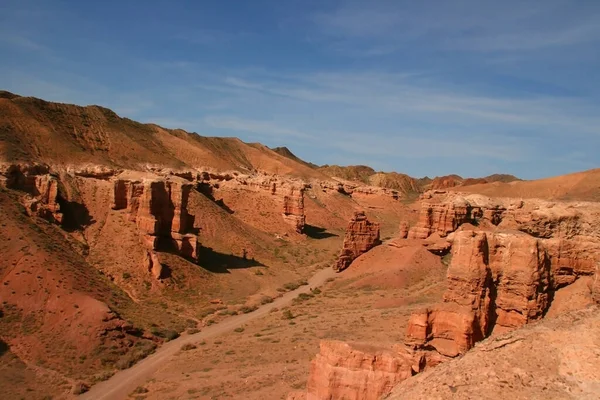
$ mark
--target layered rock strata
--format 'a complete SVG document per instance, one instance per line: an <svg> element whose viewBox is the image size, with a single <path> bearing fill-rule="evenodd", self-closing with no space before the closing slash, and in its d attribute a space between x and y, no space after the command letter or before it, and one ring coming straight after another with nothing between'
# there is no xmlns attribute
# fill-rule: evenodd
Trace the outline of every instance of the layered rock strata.
<svg viewBox="0 0 600 400"><path fill-rule="evenodd" d="M443 355L453 357L470 349L477 342L494 332L501 332L519 327L531 321L541 318L549 306L552 291L550 262L547 252L540 240L519 232L493 232L464 231L456 233L453 241L452 260L447 274L448 288L440 305L411 315L407 330L406 343L416 348L434 348Z"/></svg>
<svg viewBox="0 0 600 400"><path fill-rule="evenodd" d="M178 252L181 256L195 260L198 258L198 239L196 235L190 232L193 222L193 217L188 212L187 208L189 196L193 186L192 184L173 180L149 179L135 180L115 179L114 187L113 210L127 210L130 221L135 222L139 230L141 243L148 249L144 259L143 264L155 278L160 279L162 270L157 255L154 251L160 247L172 248Z"/></svg>
<svg viewBox="0 0 600 400"><path fill-rule="evenodd" d="M397 383L408 378L421 370L424 364L423 354L395 351L375 347L334 341L321 341L320 346L320 352L311 363L309 380L307 384L307 392L304 398L311 400L345 399L350 400L376 400L390 392Z"/></svg>
<svg viewBox="0 0 600 400"><path fill-rule="evenodd" d="M304 188L300 187L292 187L287 195L284 196L283 203L283 216L284 220L294 227L297 233L303 233L305 224L304 203ZM274 193L276 186L273 186L272 193Z"/></svg>
<svg viewBox="0 0 600 400"><path fill-rule="evenodd" d="M363 211L357 211L354 215L347 227L342 250L336 262L333 267L335 271L340 272L347 268L352 262L355 259L375 246L380 245L380 229L379 224L369 221Z"/></svg>

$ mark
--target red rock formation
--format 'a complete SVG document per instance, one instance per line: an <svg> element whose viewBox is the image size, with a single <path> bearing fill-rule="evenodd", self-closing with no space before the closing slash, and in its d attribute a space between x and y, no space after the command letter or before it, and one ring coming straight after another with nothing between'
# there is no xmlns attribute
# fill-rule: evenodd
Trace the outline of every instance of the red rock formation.
<svg viewBox="0 0 600 400"><path fill-rule="evenodd" d="M517 232L492 232L463 231L455 233L451 265L448 271L448 287L442 304L431 309L414 314L410 319L406 337L406 343L416 348L433 347L441 354L452 357L467 351L477 342L493 332L501 332L515 328L542 317L549 305L550 283L550 263L542 241L525 234Z"/></svg>
<svg viewBox="0 0 600 400"><path fill-rule="evenodd" d="M406 221L402 221L400 224L399 229L399 233L398 235L400 239L405 239L408 237L409 229L409 225Z"/></svg>
<svg viewBox="0 0 600 400"><path fill-rule="evenodd" d="M159 259L157 255L154 251L148 251L144 253L144 258L142 262L145 268L155 279L160 280L162 277L162 266Z"/></svg>
<svg viewBox="0 0 600 400"><path fill-rule="evenodd" d="M27 198L22 199L26 209L30 215L35 214L51 222L62 223L62 215L60 212L60 207L57 201L58 195L58 181L54 176L50 175L50 169L47 165L11 164L0 167L0 176L2 176L3 185L9 188L19 190L28 194Z"/></svg>
<svg viewBox="0 0 600 400"><path fill-rule="evenodd" d="M309 380L307 384L306 400L325 400L336 399L359 400L376 400L389 393L396 384L421 370L423 363L423 356L418 354L401 353L379 348L336 341L321 341L320 346L320 352L311 363Z"/></svg>
<svg viewBox="0 0 600 400"><path fill-rule="evenodd" d="M472 207L467 201L462 198L455 198L452 202L437 204L427 202L422 204L422 208L419 217L418 223L408 231L408 238L413 239L425 239L433 233L437 233L442 237L456 230L462 224L471 220Z"/></svg>
<svg viewBox="0 0 600 400"><path fill-rule="evenodd" d="M139 181L133 181L125 179L117 179L114 183L113 209L127 209L131 221L135 222L139 230L141 243L149 250L149 254L159 246L159 241L167 241L178 250L179 254L189 259L198 260L198 241L196 235L187 232L192 223L192 219L187 210L189 195L193 185L187 182L167 181L159 179ZM147 256L143 265L149 265Z"/></svg>
<svg viewBox="0 0 600 400"><path fill-rule="evenodd" d="M305 223L304 206L304 188L292 187L287 195L284 196L283 203L283 216L286 221L294 227L298 233L303 233Z"/></svg>
<svg viewBox="0 0 600 400"><path fill-rule="evenodd" d="M380 231L378 223L370 222L363 211L355 212L354 216L347 227L342 250L335 265L332 267L338 272L340 272L348 267L352 261L375 246L381 243L380 238Z"/></svg>

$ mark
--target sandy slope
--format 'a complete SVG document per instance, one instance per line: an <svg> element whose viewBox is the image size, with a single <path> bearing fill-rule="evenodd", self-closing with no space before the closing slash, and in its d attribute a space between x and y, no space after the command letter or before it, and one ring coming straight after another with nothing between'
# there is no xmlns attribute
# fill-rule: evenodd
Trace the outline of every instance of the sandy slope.
<svg viewBox="0 0 600 400"><path fill-rule="evenodd" d="M196 334L181 337L165 344L157 352L143 360L131 368L118 373L106 381L95 386L87 393L79 398L83 399L108 400L126 398L128 394L147 378L180 349L183 344L195 342L220 335L248 322L266 315L273 309L281 307L289 303L300 293L308 293L310 289L321 285L329 278L336 274L332 269L327 268L318 272L308 281L309 285L298 288L283 295L272 303L262 306L255 311L251 313L234 316L219 324L207 327L203 331Z"/></svg>

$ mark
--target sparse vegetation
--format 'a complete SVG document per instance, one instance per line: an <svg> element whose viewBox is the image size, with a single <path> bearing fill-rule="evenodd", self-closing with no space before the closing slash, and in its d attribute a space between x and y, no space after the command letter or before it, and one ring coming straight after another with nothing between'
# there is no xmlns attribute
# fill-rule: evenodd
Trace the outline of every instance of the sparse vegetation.
<svg viewBox="0 0 600 400"><path fill-rule="evenodd" d="M244 327L238 327L234 329L234 332L240 333L244 331L245 330Z"/></svg>
<svg viewBox="0 0 600 400"><path fill-rule="evenodd" d="M154 352L157 346L155 343L146 341L144 342L137 342L133 349L123 356L114 364L117 369L125 369L130 367L140 360L146 357Z"/></svg>
<svg viewBox="0 0 600 400"><path fill-rule="evenodd" d="M291 310L287 309L282 312L282 319L290 320L294 318L295 318Z"/></svg>
<svg viewBox="0 0 600 400"><path fill-rule="evenodd" d="M181 348L182 351L187 351L192 350L197 348L197 346L191 343L187 343L181 346Z"/></svg>
<svg viewBox="0 0 600 400"><path fill-rule="evenodd" d="M246 314L254 311L259 307L255 306L244 306L240 308L240 310L241 312Z"/></svg>

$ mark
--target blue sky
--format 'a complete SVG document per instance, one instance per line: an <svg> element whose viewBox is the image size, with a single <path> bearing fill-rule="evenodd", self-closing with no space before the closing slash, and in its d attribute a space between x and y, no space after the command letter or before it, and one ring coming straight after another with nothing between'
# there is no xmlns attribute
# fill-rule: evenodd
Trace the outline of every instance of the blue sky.
<svg viewBox="0 0 600 400"><path fill-rule="evenodd" d="M287 146L300 157L319 164L367 164L379 170L404 172L413 176L457 174L477 177L503 171L529 179L600 167L600 0L487 1L483 0L391 1L260 1L119 1L1 0L0 9L0 88L20 94L83 105L96 103L110 108L125 117L214 136L236 136L247 142L260 142L270 146Z"/></svg>

